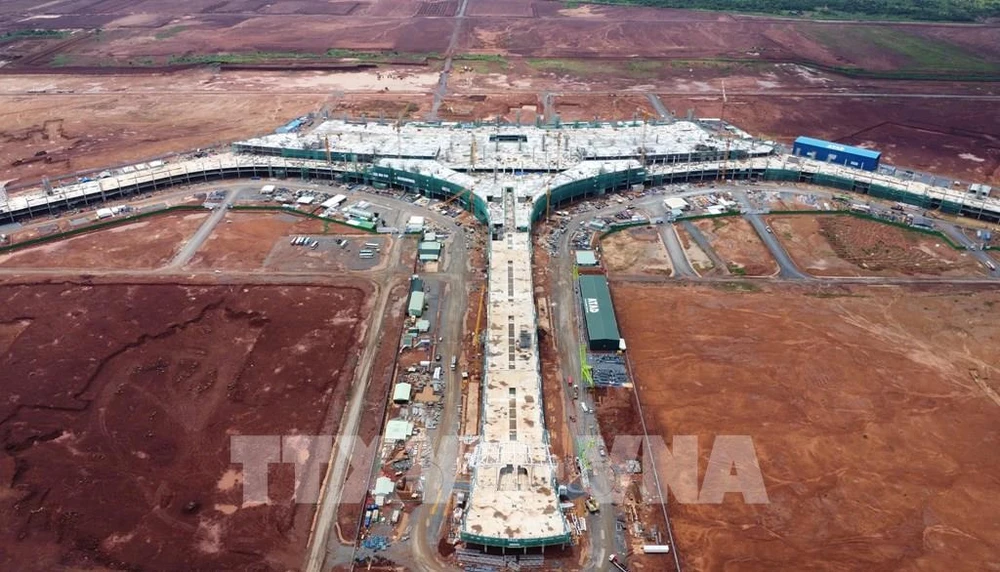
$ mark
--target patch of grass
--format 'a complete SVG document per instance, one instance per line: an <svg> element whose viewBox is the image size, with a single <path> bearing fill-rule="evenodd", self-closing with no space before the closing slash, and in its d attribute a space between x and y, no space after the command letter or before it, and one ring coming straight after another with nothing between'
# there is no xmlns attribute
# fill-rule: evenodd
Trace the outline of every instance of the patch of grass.
<svg viewBox="0 0 1000 572"><path fill-rule="evenodd" d="M484 61L497 62L507 64L507 59L501 55L497 54L460 54L453 57L453 60L458 61Z"/></svg>
<svg viewBox="0 0 1000 572"><path fill-rule="evenodd" d="M322 54L290 52L266 52L256 51L258 52L202 54L182 56L173 56L169 59L168 64L232 64L261 63L272 60L313 60L321 58Z"/></svg>
<svg viewBox="0 0 1000 572"><path fill-rule="evenodd" d="M586 78L599 76L614 75L639 79L654 77L666 64L666 60L613 60L558 58L530 58L524 61L532 68L539 71Z"/></svg>
<svg viewBox="0 0 1000 572"><path fill-rule="evenodd" d="M585 0L591 3L652 6L664 8L698 9L741 12L809 18L838 19L953 21L970 21L1000 16L1000 4L994 0L822 0Z"/></svg>
<svg viewBox="0 0 1000 572"><path fill-rule="evenodd" d="M661 60L650 60L644 59L642 60L633 60L628 62L627 69L633 77L648 77L655 76L664 66L664 62Z"/></svg>
<svg viewBox="0 0 1000 572"><path fill-rule="evenodd" d="M326 51L326 57L341 59L355 59L370 62L403 61L421 62L426 60L440 57L439 53L433 52L422 53L414 52L380 51L376 52L368 51L361 51L346 49L332 48Z"/></svg>
<svg viewBox="0 0 1000 572"><path fill-rule="evenodd" d="M174 26L163 30L156 33L154 37L158 40L162 40L170 38L186 30L187 26L180 25L178 26Z"/></svg>
<svg viewBox="0 0 1000 572"><path fill-rule="evenodd" d="M69 31L56 30L24 29L26 30L18 30L2 33L0 33L0 43L24 39L58 39L68 37L70 33Z"/></svg>
<svg viewBox="0 0 1000 572"><path fill-rule="evenodd" d="M603 70L595 70L601 65L597 62L590 62L585 60L565 59L550 59L530 58L525 61L529 66L537 70L559 73L588 76L602 74Z"/></svg>
<svg viewBox="0 0 1000 572"><path fill-rule="evenodd" d="M728 221L719 218L712 219L713 231L717 231L724 228L728 225Z"/></svg>
<svg viewBox="0 0 1000 572"><path fill-rule="evenodd" d="M730 273L737 276L746 276L747 272L745 268L741 266L734 263L728 263L727 267Z"/></svg>
<svg viewBox="0 0 1000 572"><path fill-rule="evenodd" d="M168 64L258 64L272 61L291 60L304 60L311 61L329 59L354 59L367 62L407 61L420 62L437 55L433 53L407 53L391 51L387 52L371 52L341 49L334 48L323 53L301 52L273 52L261 51L234 53L201 54L182 56L174 56L169 59Z"/></svg>
<svg viewBox="0 0 1000 572"><path fill-rule="evenodd" d="M62 67L66 66L71 65L73 60L71 56L67 54L56 54L51 60L50 64L55 67Z"/></svg>
<svg viewBox="0 0 1000 572"><path fill-rule="evenodd" d="M943 40L918 35L900 29L880 26L853 26L834 29L817 28L810 33L822 43L848 55L856 62L863 62L867 53L883 53L906 61L899 68L899 72L923 72L946 71L950 73L992 73L1000 71L1000 65Z"/></svg>
<svg viewBox="0 0 1000 572"><path fill-rule="evenodd" d="M455 69L460 69L466 67L472 68L476 73L486 74L493 73L500 73L510 68L510 62L504 57L497 54L461 54L453 57L453 61Z"/></svg>
<svg viewBox="0 0 1000 572"><path fill-rule="evenodd" d="M867 298L870 296L846 292L826 291L822 291L818 292L813 292L807 293L804 295L821 299L850 298Z"/></svg>
<svg viewBox="0 0 1000 572"><path fill-rule="evenodd" d="M730 282L720 282L715 284L716 287L722 290L732 292L760 292L761 288L757 285L746 281L734 281Z"/></svg>

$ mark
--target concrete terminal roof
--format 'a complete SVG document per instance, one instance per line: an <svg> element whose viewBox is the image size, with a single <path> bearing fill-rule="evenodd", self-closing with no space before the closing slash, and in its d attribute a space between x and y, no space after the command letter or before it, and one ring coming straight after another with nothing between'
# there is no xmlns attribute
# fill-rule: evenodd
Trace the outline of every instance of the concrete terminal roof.
<svg viewBox="0 0 1000 572"><path fill-rule="evenodd" d="M333 120L321 124L311 132L269 135L241 142L249 146L312 150L325 153L328 141L331 153L362 154L377 156L436 160L453 169L502 169L525 170L566 169L583 160L614 159L639 155L656 156L687 155L702 152L722 152L727 147L726 139L694 122L680 121L669 123L613 122L565 124L558 128L552 127L482 124L478 126L453 123L436 124L409 122L399 126L391 122L348 122ZM736 139L729 142L730 151L761 155L774 152L771 144L754 140Z"/></svg>
<svg viewBox="0 0 1000 572"><path fill-rule="evenodd" d="M550 455L544 421L541 381L539 371L536 318L532 283L530 232L512 230L513 213L508 211L503 236L490 242L486 355L486 373L483 384L481 441L470 464L475 469L463 530L464 534L480 538L485 543L499 543L507 546L555 539L556 544L569 541L568 525L559 509L553 462ZM514 199L500 201L509 209L514 207Z"/></svg>

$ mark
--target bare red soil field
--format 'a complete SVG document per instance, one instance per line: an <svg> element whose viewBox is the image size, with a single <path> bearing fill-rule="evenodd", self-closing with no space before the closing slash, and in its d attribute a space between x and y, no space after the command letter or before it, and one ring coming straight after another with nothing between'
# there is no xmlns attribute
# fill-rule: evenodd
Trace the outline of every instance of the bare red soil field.
<svg viewBox="0 0 1000 572"><path fill-rule="evenodd" d="M1 99L5 112L0 119L0 180L31 181L39 178L133 163L168 154L184 152L200 147L221 146L229 141L267 133L294 117L314 110L324 98L316 95L294 96L220 93L203 95L180 94L172 96L139 94L108 94L89 96L29 96Z"/></svg>
<svg viewBox="0 0 1000 572"><path fill-rule="evenodd" d="M1000 182L1000 102L937 99L753 96L730 96L725 112L727 120L754 134L788 143L800 135L808 135L848 144L870 147L882 151L884 163L976 181ZM666 107L683 115L691 108L699 117L718 117L721 113L721 95L683 96L661 96Z"/></svg>
<svg viewBox="0 0 1000 572"><path fill-rule="evenodd" d="M453 95L446 98L442 103L439 113L442 118L455 121L488 120L498 118L511 122L520 120L522 124L533 125L537 119L543 115L542 104L535 93L516 93L514 94L491 94Z"/></svg>
<svg viewBox="0 0 1000 572"><path fill-rule="evenodd" d="M150 217L136 222L16 251L10 254L0 255L0 267L33 267L150 269L159 267L170 261L183 245L184 241L192 235L208 217L208 212L186 212Z"/></svg>
<svg viewBox="0 0 1000 572"><path fill-rule="evenodd" d="M778 271L778 266L750 224L741 217L724 217L720 218L698 220L693 223L707 238L718 255L730 265L730 271L743 273L753 276L771 275Z"/></svg>
<svg viewBox="0 0 1000 572"><path fill-rule="evenodd" d="M768 223L798 265L805 271L822 276L853 276L870 275L893 276L925 275L936 276L972 276L986 274L986 269L967 252L955 250L940 238L877 222L844 215L795 215L767 217Z"/></svg>
<svg viewBox="0 0 1000 572"><path fill-rule="evenodd" d="M201 246L189 263L188 267L239 270L263 270L265 260L279 242L287 243L290 237L301 235L352 234L352 230L349 226L283 213L231 212L226 213L225 217Z"/></svg>
<svg viewBox="0 0 1000 572"><path fill-rule="evenodd" d="M620 326L628 344L647 427L669 445L674 435L698 435L700 475L704 477L713 440L722 434L751 436L770 503L747 505L739 494L728 494L721 504L669 504L674 534L685 569L694 570L891 570L984 570L1000 556L1000 528L994 516L1000 508L999 458L984 453L984 444L998 439L1000 332L991 309L1000 303L996 290L967 291L954 288L858 288L826 290L780 287L751 291L695 286L643 286L612 282L612 290ZM634 418L634 413L618 408L618 419ZM670 320L649 320L650 315L670 315Z"/></svg>
<svg viewBox="0 0 1000 572"><path fill-rule="evenodd" d="M293 465L271 465L268 505L243 505L241 465L230 463L230 436L316 434L335 430L353 371L357 347L364 334L369 287L302 287L135 285L29 285L3 286L4 305L0 319L2 361L9 397L0 407L4 455L0 459L0 532L4 539L5 569L107 568L136 569L152 565L161 570L230 569L285 570L300 566L313 512L312 505L296 504L292 497Z"/></svg>
<svg viewBox="0 0 1000 572"><path fill-rule="evenodd" d="M588 5L572 8L556 2L532 3L539 17L523 17L524 9L506 1L507 14L478 17L475 10L470 11L469 23L463 35L462 48L472 50L501 48L512 54L535 57L568 57L608 55L679 58L755 58L765 61L785 60L808 61L830 66L854 66L880 70L911 68L923 63L904 52L896 52L879 43L879 35L921 40L934 46L946 45L974 57L996 59L1000 30L994 27L972 28L976 31L960 43L951 41L952 26L927 24L917 26L800 21L749 17L707 12L694 12L633 7ZM843 41L844 29L853 32L847 41Z"/></svg>
<svg viewBox="0 0 1000 572"><path fill-rule="evenodd" d="M592 121L596 118L607 120L627 121L651 119L659 118L646 96L640 95L621 95L612 93L607 95L599 96L595 95L585 96L577 95L556 97L554 102L556 110L563 122L576 121Z"/></svg>
<svg viewBox="0 0 1000 572"><path fill-rule="evenodd" d="M669 257L657 230L649 227L639 227L614 233L601 240L602 262L610 273L635 274L649 274L670 276L673 271Z"/></svg>

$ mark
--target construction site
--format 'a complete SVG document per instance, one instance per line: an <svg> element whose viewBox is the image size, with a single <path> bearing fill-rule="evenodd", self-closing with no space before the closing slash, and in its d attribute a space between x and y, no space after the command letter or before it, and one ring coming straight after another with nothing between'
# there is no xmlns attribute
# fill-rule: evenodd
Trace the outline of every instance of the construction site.
<svg viewBox="0 0 1000 572"><path fill-rule="evenodd" d="M950 21L904 13L782 10L767 13L525 0L306 2L299 0L8 0L0 3L0 292L0 363L7 389L0 412L0 566L10 570L468 571L989 570L1000 560L1000 464L987 450L998 438L1000 256L1000 28L994 18ZM739 464L716 455L732 438L752 443ZM761 477L755 495L735 485L750 469Z"/></svg>
<svg viewBox="0 0 1000 572"><path fill-rule="evenodd" d="M883 489L898 474L920 473L955 435L947 411L982 421L962 428L962 435L987 435L997 399L995 354L961 340L994 338L992 321L968 322L979 307L990 308L999 277L993 239L1000 203L989 186L911 177L883 165L857 168L793 150L720 121L442 122L312 119L278 133L236 142L222 151L108 169L89 180L51 181L5 196L0 273L14 303L3 321L4 358L25 381L38 374L48 381L19 389L4 420L11 561L136 566L164 550L177 556L163 568L366 569L714 569L738 559L768 569L821 561L836 567L886 562L896 550L919 562L987 562L1000 537L960 512L934 509L941 523L976 537L977 551L945 535L930 548L915 549L913 515L964 498L991 498L991 485L979 479L958 490L916 480L911 485L940 496L912 500L905 488ZM752 436L771 501L761 508L729 496L720 505L675 504L664 457L648 440L733 434ZM330 448L291 450L269 473L267 503L239 502L248 468L230 459L228 435L331 436ZM779 395L708 405L689 392L712 395L712 379L731 379L734 358L761 355L745 375L779 384ZM842 538L875 538L865 519L848 518L850 498L875 496L901 534L863 554L842 552ZM856 438L884 453L884 470L817 488L834 465L860 471L848 455ZM905 432L889 443L877 420L914 415L918 393L926 439L915 456ZM823 375L782 357L799 325L827 341L795 346L817 352ZM49 337L83 362L56 362L68 375L34 369ZM83 331L108 331L108 340L51 337L65 306ZM761 331L734 340L710 329L722 311ZM315 500L303 500L295 454L304 455L321 484ZM846 379L865 379L847 366L874 361L881 388L846 389ZM771 425L707 423L715 406ZM991 474L988 459L951 452L969 475ZM856 422L819 422L814 407L828 408L851 410ZM106 519L106 494L138 500ZM762 534L741 533L754 523L787 540L782 551ZM902 389L897 380L919 375L929 387ZM671 315L669 331L647 325L656 314ZM962 322L935 334L942 313ZM903 337L919 356L885 345ZM853 344L861 333L871 338L866 351ZM312 392L309 409L291 408ZM130 468L110 472L109 457ZM284 524L259 531L263 518ZM212 447L190 448L195 436Z"/></svg>

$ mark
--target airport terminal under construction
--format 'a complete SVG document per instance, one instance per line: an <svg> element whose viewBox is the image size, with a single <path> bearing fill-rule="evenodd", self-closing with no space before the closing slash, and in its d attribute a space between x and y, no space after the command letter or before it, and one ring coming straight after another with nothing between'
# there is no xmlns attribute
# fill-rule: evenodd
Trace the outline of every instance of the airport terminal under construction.
<svg viewBox="0 0 1000 572"><path fill-rule="evenodd" d="M468 546L505 554L567 547L573 543L573 527L561 506L559 473L554 460L544 392L532 240L533 227L562 205L619 190L639 191L648 186L723 180L806 183L992 222L1000 221L1000 199L981 192L934 185L790 154L771 142L758 140L732 126L709 125L691 121L563 124L558 126L489 124L395 123L327 121L308 134L283 133L235 143L229 152L114 172L100 178L11 194L0 209L0 223L11 223L183 185L239 178L326 180L403 189L429 198L450 200L473 214L487 229L486 323L478 402L478 440L469 456L452 460L471 474L468 500L462 508L459 538ZM592 351L612 352L625 350L614 316L606 278L579 277L583 301ZM372 231L380 229L374 221L366 221Z"/></svg>
<svg viewBox="0 0 1000 572"><path fill-rule="evenodd" d="M180 184L195 184L230 178L266 177L339 180L395 186L420 192L436 199L463 193L458 202L486 222L486 203L501 196L488 180L518 180L518 200L532 202L534 221L550 207L615 188L638 184L656 185L720 180L763 180L814 184L994 222L1000 220L1000 200L981 190L989 187L973 184L969 189L938 186L898 176L861 170L782 152L774 144L757 140L733 126L719 130L689 120L666 123L631 122L566 124L557 127L492 124L391 123L327 121L310 134L280 134L234 143L231 152L168 163L158 162L101 174L102 178L47 185L42 189L12 192L0 210L0 219L13 221L153 191Z"/></svg>

